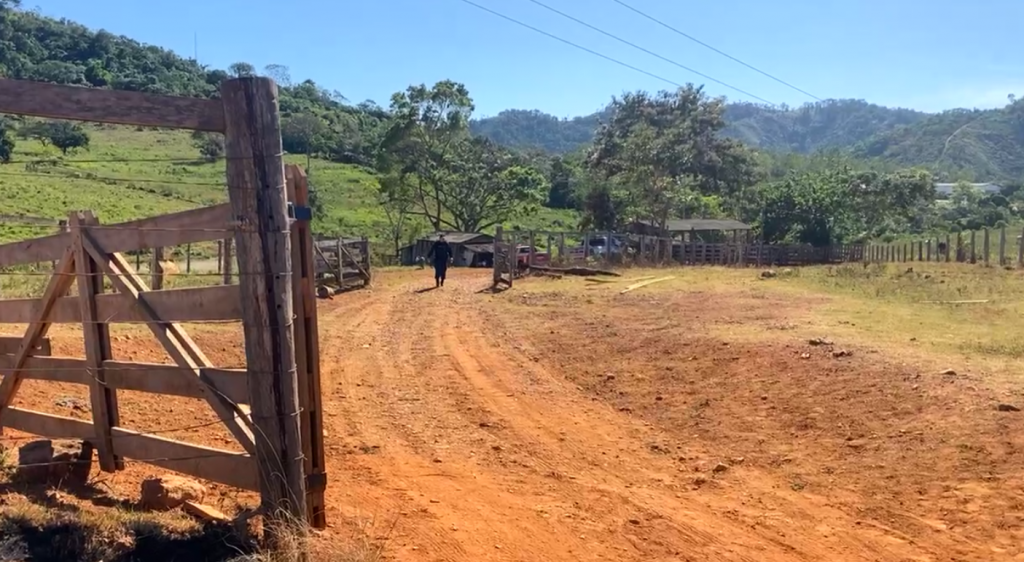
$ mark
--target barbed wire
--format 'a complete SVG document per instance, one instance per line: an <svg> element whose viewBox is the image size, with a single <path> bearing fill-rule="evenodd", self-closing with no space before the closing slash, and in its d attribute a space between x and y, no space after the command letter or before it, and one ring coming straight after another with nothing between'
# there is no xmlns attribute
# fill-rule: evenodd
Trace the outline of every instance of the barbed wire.
<svg viewBox="0 0 1024 562"><path fill-rule="evenodd" d="M23 177L47 177L51 178L58 177L61 179L76 181L105 181L129 183L147 183L196 186L219 187L227 187L225 183L219 183L191 181L144 178L117 177L93 175L90 173L91 177L78 177L68 174L55 174L43 172L24 172L0 171L0 176Z"/></svg>
<svg viewBox="0 0 1024 562"><path fill-rule="evenodd" d="M252 159L245 157L232 157L220 156L211 159L200 156L190 158L186 157L144 158L119 158L115 157L109 158L77 159L67 160L55 155L51 157L42 157L23 159L12 159L2 163L6 165L17 164L60 164L70 167L74 164L87 163L91 164L102 163L171 163L194 164L213 164L222 161Z"/></svg>
<svg viewBox="0 0 1024 562"><path fill-rule="evenodd" d="M153 428L140 430L130 429L134 432L147 435L158 435L190 431L223 424L222 420L218 419L212 421L184 426L163 429ZM4 441L13 442L38 440L45 437L34 435L12 436L0 435L0 441ZM110 439L116 439L135 438L139 436L135 435L111 435ZM92 439L100 439L100 436L92 436ZM9 429L20 431L15 428L11 427ZM85 422L87 420L78 420Z"/></svg>
<svg viewBox="0 0 1024 562"><path fill-rule="evenodd" d="M208 454L177 457L161 457L142 459L119 457L119 461L143 464L154 464L162 462L178 462L218 458L224 458L224 453L208 453ZM10 467L15 469L22 468L30 468L52 466L63 466L86 463L91 461L82 460L72 461L56 461L20 464ZM240 458L255 459L253 456L242 452L225 451L225 453L230 453L235 454Z"/></svg>
<svg viewBox="0 0 1024 562"><path fill-rule="evenodd" d="M148 271L140 272L136 271L116 273L96 272L75 272L65 273L53 271L28 271L24 272L12 271L0 271L0 276L56 277L76 277L80 276L93 277L114 277L121 278L126 277L160 275L160 273ZM290 276L294 273L290 271L239 272L232 271L230 275L239 277L272 275L277 276ZM224 277L223 273L208 272L182 273L170 273L165 271L161 274L167 277L181 276L190 277Z"/></svg>

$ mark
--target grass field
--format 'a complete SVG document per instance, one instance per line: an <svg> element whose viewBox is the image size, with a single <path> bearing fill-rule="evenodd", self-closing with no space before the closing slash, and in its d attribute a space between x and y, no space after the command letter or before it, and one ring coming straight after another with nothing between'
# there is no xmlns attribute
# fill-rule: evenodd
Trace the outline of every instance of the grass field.
<svg viewBox="0 0 1024 562"><path fill-rule="evenodd" d="M19 140L12 163L0 167L0 214L21 215L61 219L71 210L94 210L103 222L109 223L204 206L226 201L224 162L202 164L187 132L141 129L118 126L89 126L91 149L61 158L58 150L27 140ZM309 172L311 182L323 201L324 215L314 218L314 231L330 235L363 236L378 239L383 235L386 219L375 200L376 177L359 167L313 159ZM517 222L528 228L543 228L558 221L568 225L576 224L572 213L544 209L533 216ZM16 240L53 232L49 228L4 225L0 221L0 241ZM304 155L287 155L286 162L307 165Z"/></svg>

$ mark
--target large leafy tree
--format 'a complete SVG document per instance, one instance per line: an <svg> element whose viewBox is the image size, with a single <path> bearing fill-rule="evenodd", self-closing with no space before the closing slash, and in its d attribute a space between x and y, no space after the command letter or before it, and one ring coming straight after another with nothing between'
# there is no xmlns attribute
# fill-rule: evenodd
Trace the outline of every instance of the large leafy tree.
<svg viewBox="0 0 1024 562"><path fill-rule="evenodd" d="M412 203L410 213L424 218L437 230L479 231L520 215L542 202L547 181L524 157L517 156L487 140L469 136L468 122L473 110L473 103L465 86L446 79L429 88L424 85L413 86L392 96L391 120L383 139L377 161L378 170L390 177L402 178L402 185L407 187L406 195Z"/></svg>
<svg viewBox="0 0 1024 562"><path fill-rule="evenodd" d="M647 219L662 227L667 220L687 209L683 203L695 193L728 197L739 192L756 181L757 171L754 160L742 145L719 134L725 125L722 115L724 100L709 98L700 87L688 85L673 92L665 91L654 94L643 92L629 93L612 101L613 116L597 133L588 161L589 167L621 186L613 200L621 219Z"/></svg>

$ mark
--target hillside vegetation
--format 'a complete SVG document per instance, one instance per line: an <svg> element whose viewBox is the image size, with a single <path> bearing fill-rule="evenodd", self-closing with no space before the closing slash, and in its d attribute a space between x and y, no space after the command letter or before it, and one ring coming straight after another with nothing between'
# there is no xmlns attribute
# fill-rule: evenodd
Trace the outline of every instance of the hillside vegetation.
<svg viewBox="0 0 1024 562"><path fill-rule="evenodd" d="M1005 109L982 111L955 110L933 115L850 100L835 100L794 108L724 103L691 84L672 92L624 94L599 113L565 120L536 111L508 110L492 118L474 119L474 101L464 84L451 80L411 86L393 95L387 108L370 101L355 103L310 81L293 81L286 66L272 64L260 70L243 61L218 70L129 38L20 10L13 0L0 0L0 75L77 86L214 98L223 79L264 74L278 82L283 144L289 160L307 166L315 196L315 229L319 233L370 236L392 250L430 230L489 230L495 227L617 229L637 219L663 224L668 217L734 217L752 224L764 239L818 244L1003 224L1019 219L1023 193L1015 179L1024 175L1022 103L1012 99ZM10 117L0 120L1 197L8 213L60 218L70 209L91 208L108 222L223 201L223 139L216 135L72 124ZM964 184L947 205L937 207L932 182L936 180L1001 180L1008 186L1003 194L983 196ZM0 235L10 239L34 228L6 226Z"/></svg>
<svg viewBox="0 0 1024 562"><path fill-rule="evenodd" d="M1020 180L1024 175L1024 127L1021 120L1022 102L1014 100L1003 109L985 110L956 109L934 114L905 109L883 107L860 100L830 100L794 108L775 108L749 103L730 103L725 105L723 134L769 152L811 154L819 150L839 149L860 160L874 160L876 166L925 167L941 179L977 181ZM475 132L512 147L538 149L556 153L570 153L590 143L600 124L609 120L608 109L572 119L560 119L539 111L511 110L471 123Z"/></svg>

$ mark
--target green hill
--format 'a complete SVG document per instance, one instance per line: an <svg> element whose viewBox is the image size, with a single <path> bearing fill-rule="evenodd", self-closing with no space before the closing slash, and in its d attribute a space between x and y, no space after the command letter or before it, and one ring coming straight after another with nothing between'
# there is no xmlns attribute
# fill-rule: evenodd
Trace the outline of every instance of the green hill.
<svg viewBox="0 0 1024 562"><path fill-rule="evenodd" d="M218 203L226 200L224 163L204 163L188 132L86 124L90 148L63 155L53 147L9 133L16 143L10 162L0 166L0 214L65 219L69 210L92 209L107 223ZM10 78L183 96L215 97L218 83L230 76L257 72L248 64L238 63L228 70L210 69L167 50L103 31L94 31L73 22L45 17L11 8L11 0L0 0L0 75ZM312 81L292 83L285 67L277 66L264 70L274 74L279 84L287 161L307 165L306 152L313 154L308 175L324 210L314 220L315 232L382 238L388 221L377 202L377 179L367 165L387 112L371 103L349 105L340 94L324 90ZM516 226L542 228L556 223L575 224L575 213L545 209ZM50 232L47 228L0 223L0 240L18 239ZM324 124L310 142L296 115L316 115ZM26 127L34 121L8 117L2 121L8 132ZM411 234L426 228L420 224L409 230Z"/></svg>
<svg viewBox="0 0 1024 562"><path fill-rule="evenodd" d="M1004 108L984 111L956 109L936 114L930 114L907 109L884 107L858 100L830 100L794 108L774 108L748 103L733 103L726 106L726 134L751 146L778 153L793 152L806 154L825 149L841 149L858 158L879 160L883 164L898 166L922 166L934 172L941 178L985 181L998 180L1018 180L1024 176L1024 102L1017 101ZM541 149L556 153L573 152L590 141L594 132L607 115L602 112L572 119L559 119L538 111L508 110L496 116L473 121L473 131L512 147Z"/></svg>

